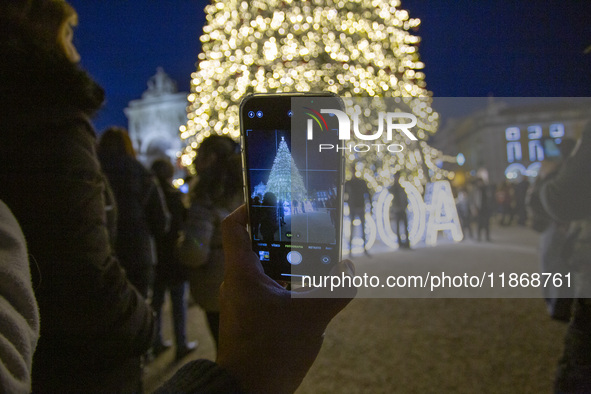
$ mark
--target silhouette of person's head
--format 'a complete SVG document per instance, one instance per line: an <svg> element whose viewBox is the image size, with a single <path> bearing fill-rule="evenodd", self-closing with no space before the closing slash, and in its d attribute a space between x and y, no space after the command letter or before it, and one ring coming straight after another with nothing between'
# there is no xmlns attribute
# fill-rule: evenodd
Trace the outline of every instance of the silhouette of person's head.
<svg viewBox="0 0 591 394"><path fill-rule="evenodd" d="M238 145L230 137L214 135L205 139L198 148L197 156L193 164L198 173L202 172L209 168L215 168L220 165L224 165L228 158L236 154L237 154Z"/></svg>
<svg viewBox="0 0 591 394"><path fill-rule="evenodd" d="M103 134L100 139L98 147L98 153L101 155L126 156L135 157L135 152L130 138L126 130L120 127L109 127Z"/></svg>
<svg viewBox="0 0 591 394"><path fill-rule="evenodd" d="M215 135L207 138L202 142L198 149L196 158L194 162L194 167L197 173L198 181L195 186L193 196L199 198L208 198L223 205L234 198L240 191L242 187L242 170L238 144L228 137Z"/></svg>
<svg viewBox="0 0 591 394"><path fill-rule="evenodd" d="M262 204L264 205L273 206L277 204L277 198L275 194L271 192L266 192L263 197L263 201Z"/></svg>
<svg viewBox="0 0 591 394"><path fill-rule="evenodd" d="M158 179L162 183L170 183L174 175L174 167L170 161L166 159L157 159L152 164L151 168L154 174Z"/></svg>
<svg viewBox="0 0 591 394"><path fill-rule="evenodd" d="M78 16L73 7L63 0L12 0L0 2L0 23L3 38L8 39L15 35L25 39L30 43L46 50L62 54L72 62L78 62L80 57L72 41L73 37L73 28L78 22Z"/></svg>

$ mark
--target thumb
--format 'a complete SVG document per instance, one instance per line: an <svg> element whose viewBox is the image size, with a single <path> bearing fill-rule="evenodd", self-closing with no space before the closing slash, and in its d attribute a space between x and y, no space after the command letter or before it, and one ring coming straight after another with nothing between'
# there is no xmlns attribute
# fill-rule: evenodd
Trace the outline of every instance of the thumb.
<svg viewBox="0 0 591 394"><path fill-rule="evenodd" d="M357 293L357 288L346 278L351 278L354 274L354 264L349 260L343 260L332 269L324 286L320 286L312 289L308 288L300 288L292 292L292 298L298 298L297 304L301 309L300 313L304 316L310 316L310 321L317 321L323 325L322 329L343 309L350 303ZM333 277L338 280L333 282L329 279Z"/></svg>
<svg viewBox="0 0 591 394"><path fill-rule="evenodd" d="M353 284L352 279L355 273L355 267L351 260L346 259L333 266L328 275L321 277L320 284L313 281L309 284L314 287L303 287L295 290L291 293L293 298L308 298L312 299L325 298L338 298L351 299L355 297L357 293L357 289ZM303 284L306 285L305 281Z"/></svg>

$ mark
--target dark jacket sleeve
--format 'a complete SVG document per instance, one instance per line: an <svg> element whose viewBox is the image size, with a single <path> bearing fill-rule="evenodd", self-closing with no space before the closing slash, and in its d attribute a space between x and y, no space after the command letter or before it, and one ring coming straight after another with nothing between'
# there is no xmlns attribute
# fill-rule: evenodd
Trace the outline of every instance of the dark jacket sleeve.
<svg viewBox="0 0 591 394"><path fill-rule="evenodd" d="M157 237L163 236L170 230L171 216L167 206L165 197L158 181L152 176L147 176L146 179L147 192L146 194L145 211L148 224L151 234Z"/></svg>
<svg viewBox="0 0 591 394"><path fill-rule="evenodd" d="M541 200L544 207L548 213L555 219L563 222L580 219L591 216L591 128L588 126L571 157L566 159L556 175L542 185L541 192Z"/></svg>
<svg viewBox="0 0 591 394"><path fill-rule="evenodd" d="M177 373L153 393L156 394L183 393L218 394L224 394L243 393L239 386L238 381L225 370L212 361L206 360L196 360L186 364Z"/></svg>
<svg viewBox="0 0 591 394"><path fill-rule="evenodd" d="M6 188L2 192L19 221L27 239L32 262L36 294L41 314L41 335L40 346L58 347L59 354L84 352L91 357L120 358L139 355L149 348L154 332L153 314L148 304L129 283L111 248L105 212L105 180L96 157L94 132L86 120L64 122L44 129L26 142L26 149L34 154L17 154L13 159L17 173L3 175Z"/></svg>

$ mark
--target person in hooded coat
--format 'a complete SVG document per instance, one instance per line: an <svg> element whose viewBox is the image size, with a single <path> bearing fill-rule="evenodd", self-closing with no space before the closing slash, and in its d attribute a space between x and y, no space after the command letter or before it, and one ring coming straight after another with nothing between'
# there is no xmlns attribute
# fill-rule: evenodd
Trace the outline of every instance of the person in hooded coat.
<svg viewBox="0 0 591 394"><path fill-rule="evenodd" d="M104 96L103 90L78 65L79 56L72 42L73 27L77 22L76 11L63 0L1 0L0 5L0 176L0 196L16 217L28 242L33 288L39 305L41 333L33 360L32 392L141 392L141 357L151 345L154 332L154 320L151 308L127 279L112 249L109 231L113 226L115 207L95 152L96 140L95 133L89 120L101 106Z"/></svg>

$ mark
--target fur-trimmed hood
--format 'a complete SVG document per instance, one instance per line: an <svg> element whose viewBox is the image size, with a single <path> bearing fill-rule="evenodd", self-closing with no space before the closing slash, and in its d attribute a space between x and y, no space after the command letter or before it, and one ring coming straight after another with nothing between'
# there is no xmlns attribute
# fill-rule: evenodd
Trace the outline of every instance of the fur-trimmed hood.
<svg viewBox="0 0 591 394"><path fill-rule="evenodd" d="M13 39L0 41L0 122L18 124L18 123L44 120L49 121L81 116L92 117L102 105L104 98L104 90L91 79L89 75L76 64L72 63L62 54L55 51L45 49L24 40Z"/></svg>

